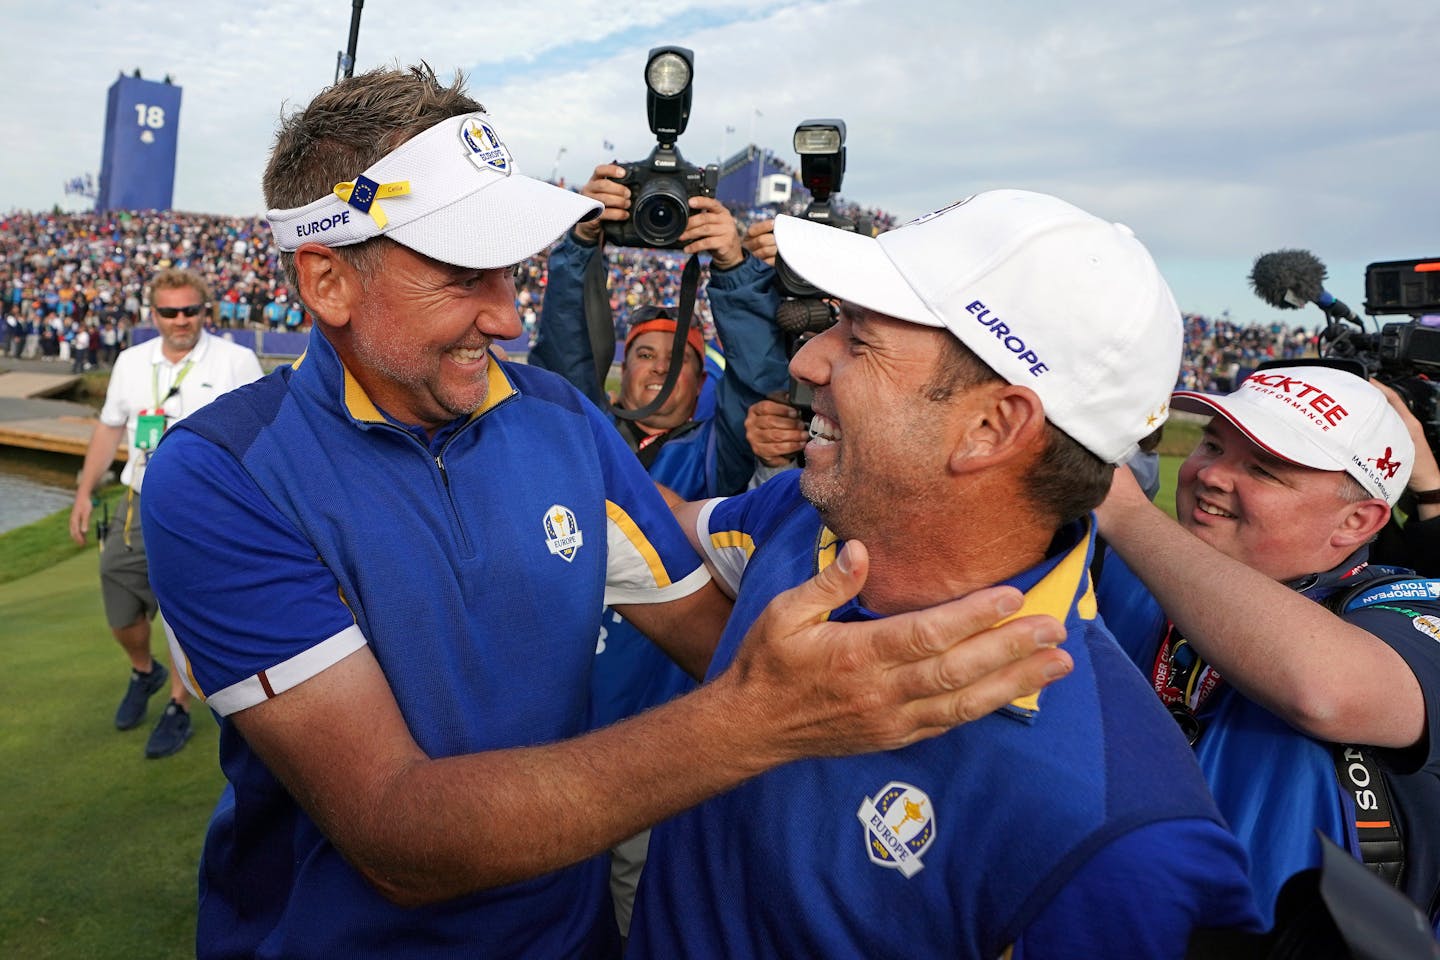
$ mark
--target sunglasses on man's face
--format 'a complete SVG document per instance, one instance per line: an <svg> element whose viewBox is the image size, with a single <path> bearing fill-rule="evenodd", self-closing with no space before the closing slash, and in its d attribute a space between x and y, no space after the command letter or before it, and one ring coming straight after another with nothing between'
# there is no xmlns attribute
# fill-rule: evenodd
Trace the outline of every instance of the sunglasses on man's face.
<svg viewBox="0 0 1440 960"><path fill-rule="evenodd" d="M179 307L166 307L158 306L154 307L155 311L163 318L172 319L183 313L187 317L193 317L198 315L204 307L204 304L192 304Z"/></svg>

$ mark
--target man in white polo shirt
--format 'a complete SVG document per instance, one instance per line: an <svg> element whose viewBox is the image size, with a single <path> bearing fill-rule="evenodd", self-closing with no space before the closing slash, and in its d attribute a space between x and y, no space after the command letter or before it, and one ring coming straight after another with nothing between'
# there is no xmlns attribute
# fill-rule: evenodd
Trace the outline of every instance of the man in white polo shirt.
<svg viewBox="0 0 1440 960"><path fill-rule="evenodd" d="M211 295L203 278L191 270L171 268L159 273L151 283L149 312L160 335L120 353L110 376L106 399L86 452L70 520L70 534L77 543L84 544L93 508L92 495L99 480L114 459L122 438L129 443L129 455L120 479L128 488L107 530L100 530L100 574L106 617L116 640L130 659L133 673L115 716L116 729L129 730L139 725L146 715L148 700L170 680L171 699L145 746L147 758L167 757L181 749L190 737L189 697L178 675L174 676L151 653L151 622L159 609L149 583L147 559L139 519L139 499L148 455L165 429L227 391L263 376L255 352L206 333L202 324Z"/></svg>

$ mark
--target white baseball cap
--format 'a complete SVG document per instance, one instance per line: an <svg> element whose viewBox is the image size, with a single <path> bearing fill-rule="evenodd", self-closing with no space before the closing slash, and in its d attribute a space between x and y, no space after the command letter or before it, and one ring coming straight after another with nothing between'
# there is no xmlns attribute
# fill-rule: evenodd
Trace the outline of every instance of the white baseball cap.
<svg viewBox="0 0 1440 960"><path fill-rule="evenodd" d="M1346 371L1318 364L1263 368L1247 377L1237 390L1225 396L1177 390L1171 401L1175 409L1223 416L1255 444L1281 460L1318 470L1347 472L1369 493L1393 506L1405 489L1413 466L1414 443L1404 423L1383 394L1365 379Z"/></svg>
<svg viewBox="0 0 1440 960"><path fill-rule="evenodd" d="M1181 316L1170 290L1147 251L1126 226L1107 222L1052 196L1019 190L998 190L974 195L874 238L791 217L776 218L776 243L786 265L821 290L881 314L950 331L1006 381L1035 390L1051 423L1108 463L1120 463L1136 452L1138 442L1163 424L1180 366L1183 337Z"/></svg>
<svg viewBox="0 0 1440 960"><path fill-rule="evenodd" d="M447 118L408 140L349 182L337 184L332 193L302 207L266 212L279 249L290 253L308 241L333 247L358 243L382 234L419 253L445 263L473 269L494 269L520 262L546 247L576 222L597 216L604 205L587 197L520 174L488 114L477 112Z"/></svg>

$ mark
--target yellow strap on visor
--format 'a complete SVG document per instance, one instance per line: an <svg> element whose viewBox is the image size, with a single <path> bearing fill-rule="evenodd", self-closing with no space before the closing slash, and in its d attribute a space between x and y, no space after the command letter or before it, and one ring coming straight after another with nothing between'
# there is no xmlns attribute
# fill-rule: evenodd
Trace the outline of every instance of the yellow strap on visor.
<svg viewBox="0 0 1440 960"><path fill-rule="evenodd" d="M382 232L387 225L388 219L382 208L378 205L377 200L410 194L410 185L408 181L401 181L379 184L362 175L351 181L336 184L333 189L334 194L347 204L369 215Z"/></svg>

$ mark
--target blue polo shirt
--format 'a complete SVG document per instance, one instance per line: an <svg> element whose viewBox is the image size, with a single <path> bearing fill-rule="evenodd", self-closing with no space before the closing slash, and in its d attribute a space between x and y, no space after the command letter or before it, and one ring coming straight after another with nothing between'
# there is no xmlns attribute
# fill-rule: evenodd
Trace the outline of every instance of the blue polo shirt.
<svg viewBox="0 0 1440 960"><path fill-rule="evenodd" d="M1256 921L1243 853L1222 823L1183 738L1097 618L1087 568L1093 537L1079 524L1063 531L1049 557L1008 582L1026 592L1025 613L1050 613L1065 622L1074 671L1041 694L944 734L895 751L789 763L655 827L631 929L629 958L945 957L991 960L1012 946L1014 958L1182 957L1194 927L1254 927ZM752 492L706 506L699 525L711 562L739 598L709 673L714 676L729 667L749 626L773 596L803 581L833 560L841 545L798 491L798 471L789 471ZM875 614L852 600L830 615L843 620L874 618Z"/></svg>
<svg viewBox="0 0 1440 960"><path fill-rule="evenodd" d="M604 604L659 602L687 595L709 579L648 477L605 418L562 380L546 372L490 361L489 394L478 410L427 438L393 422L372 403L317 329L302 360L219 400L166 433L149 466L143 510L151 579L168 623L181 670L221 720L221 763L229 782L210 826L202 859L197 951L200 957L611 956L615 943L603 862L593 860L544 876L425 908L403 909L388 903L355 872L234 730L229 715L284 692L366 644L377 658L415 740L431 758L551 742L584 733L595 638ZM518 832L545 829L542 817Z"/></svg>

